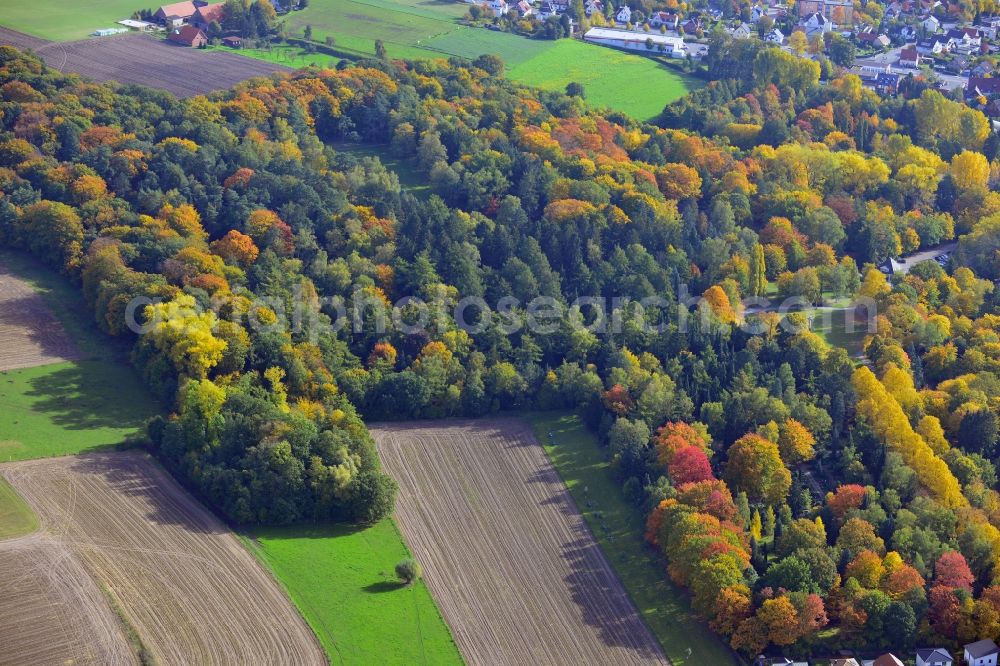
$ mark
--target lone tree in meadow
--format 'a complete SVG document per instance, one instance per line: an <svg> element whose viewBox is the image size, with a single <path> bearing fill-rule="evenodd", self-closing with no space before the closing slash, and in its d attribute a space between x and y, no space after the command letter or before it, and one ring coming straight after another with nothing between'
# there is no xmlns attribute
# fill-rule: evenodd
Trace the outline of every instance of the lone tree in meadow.
<svg viewBox="0 0 1000 666"><path fill-rule="evenodd" d="M410 585L422 576L422 568L420 564L413 559L406 559L399 562L395 567L395 572L398 578L406 585Z"/></svg>
<svg viewBox="0 0 1000 666"><path fill-rule="evenodd" d="M571 82L566 85L566 95L576 97L585 98L585 90L583 85L577 82Z"/></svg>

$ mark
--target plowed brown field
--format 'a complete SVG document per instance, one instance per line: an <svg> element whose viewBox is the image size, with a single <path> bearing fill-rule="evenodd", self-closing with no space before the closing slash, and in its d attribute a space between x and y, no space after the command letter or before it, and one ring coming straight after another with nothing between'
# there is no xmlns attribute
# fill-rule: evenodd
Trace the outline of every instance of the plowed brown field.
<svg viewBox="0 0 1000 666"><path fill-rule="evenodd" d="M94 599L95 579L108 590L150 654L161 664L323 664L327 661L309 628L275 581L220 521L207 511L144 453L128 451L22 462L0 466L1 473L37 513L40 524L36 553L44 557L23 557L25 539L0 542L0 636L25 636L11 651L5 643L0 663L54 663L46 659L34 659L32 632L39 636L67 634L68 651L80 661L90 644L73 641L76 635L104 637L105 622L95 629L96 618L106 618L92 607L80 609L69 603L58 612L53 611L70 590L81 588L76 598ZM103 639L106 646L95 663L122 662L119 636ZM63 562L65 571L61 575L46 562ZM17 612L21 606L42 608L33 614ZM57 576L48 587L44 581ZM10 580L27 582L13 586ZM71 564L78 559L79 571Z"/></svg>
<svg viewBox="0 0 1000 666"><path fill-rule="evenodd" d="M406 541L423 567L426 580L468 664L611 664L668 663L661 649L617 579L570 496L527 424L513 419L370 425L385 467L400 485L396 515Z"/></svg>
<svg viewBox="0 0 1000 666"><path fill-rule="evenodd" d="M125 636L121 622L113 613L106 598L76 557L51 536L37 533L0 543L0 664L69 664L122 665L139 663Z"/></svg>
<svg viewBox="0 0 1000 666"><path fill-rule="evenodd" d="M30 285L12 274L4 265L0 264L0 350L0 371L31 367L82 358L82 356L40 296L34 291Z"/></svg>
<svg viewBox="0 0 1000 666"><path fill-rule="evenodd" d="M243 56L236 53L203 50L177 45L149 35L136 33L66 42L50 42L0 27L0 44L7 44L21 48L32 48L49 66L66 73L78 73L98 81L114 80L124 84L137 84L164 89L180 97L195 95L229 88L239 82L252 77L265 76L277 71L294 71L288 67Z"/></svg>

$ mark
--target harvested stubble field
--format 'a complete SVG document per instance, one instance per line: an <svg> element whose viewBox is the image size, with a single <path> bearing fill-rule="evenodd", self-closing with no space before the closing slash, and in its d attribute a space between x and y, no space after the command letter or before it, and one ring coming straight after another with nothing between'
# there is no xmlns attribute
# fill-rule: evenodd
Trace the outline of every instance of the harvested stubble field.
<svg viewBox="0 0 1000 666"><path fill-rule="evenodd" d="M82 356L44 301L28 284L11 273L4 264L0 262L0 340L4 341L0 349L0 371L5 371L80 359Z"/></svg>
<svg viewBox="0 0 1000 666"><path fill-rule="evenodd" d="M471 664L613 664L668 663L661 648L641 618L587 528L577 508L527 424L517 419L486 419L370 426L386 469L401 485L396 515L406 541L423 567L425 579L466 661Z"/></svg>
<svg viewBox="0 0 1000 666"><path fill-rule="evenodd" d="M120 621L114 614L101 591L79 561L54 536L36 533L21 538L0 542L0 629L0 664L98 664L103 665L136 664L138 660L126 637Z"/></svg>
<svg viewBox="0 0 1000 666"><path fill-rule="evenodd" d="M148 35L135 33L101 38L91 38L69 42L48 42L0 27L0 44L31 48L46 61L47 65L63 72L76 73L98 81L116 81L123 84L138 84L166 90L180 97L191 96L228 88L246 79L270 74L277 71L294 71L289 67L222 51L202 50L176 45Z"/></svg>
<svg viewBox="0 0 1000 666"><path fill-rule="evenodd" d="M41 527L35 536L0 542L0 569L43 582L54 570L47 562L62 563L65 570L57 585L44 586L39 581L12 588L6 578L0 585L0 625L5 635L66 635L73 656L86 662L87 643L73 643L73 636L92 634L95 627L86 624L102 617L98 602L79 612L21 614L14 611L24 603L44 609L58 607L66 590L79 589L93 602L93 591L103 585L151 657L160 664L219 664L223 663L318 664L327 663L315 638L275 581L222 523L199 504L143 452L129 451L21 462L0 466L0 472L37 513ZM4 650L2 659L18 663L32 662L31 643ZM38 540L33 558L18 554L30 539ZM97 662L113 663L107 656L118 642L109 636L109 647Z"/></svg>

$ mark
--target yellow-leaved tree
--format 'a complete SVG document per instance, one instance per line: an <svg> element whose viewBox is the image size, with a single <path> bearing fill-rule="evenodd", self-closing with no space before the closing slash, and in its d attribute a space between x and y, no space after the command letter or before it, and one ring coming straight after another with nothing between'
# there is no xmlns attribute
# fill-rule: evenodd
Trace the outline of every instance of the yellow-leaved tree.
<svg viewBox="0 0 1000 666"><path fill-rule="evenodd" d="M912 427L906 414L896 399L866 366L854 371L852 382L859 398L857 409L859 415L865 419L876 436L887 445L890 450L901 454L905 463L914 470L921 485L940 503L950 508L962 507L968 504L960 489L959 483L944 461L936 456L933 450Z"/></svg>
<svg viewBox="0 0 1000 666"><path fill-rule="evenodd" d="M199 311L193 296L179 293L173 300L148 306L144 310L145 321L151 324L151 328L144 334L156 348L170 359L179 372L191 378L204 379L210 371L222 358L228 343L212 334L217 319L212 311Z"/></svg>

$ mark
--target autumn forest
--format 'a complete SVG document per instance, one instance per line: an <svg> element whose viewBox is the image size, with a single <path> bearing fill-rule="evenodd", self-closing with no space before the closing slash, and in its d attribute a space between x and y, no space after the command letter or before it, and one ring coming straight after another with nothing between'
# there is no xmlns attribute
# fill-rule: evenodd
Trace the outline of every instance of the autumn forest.
<svg viewBox="0 0 1000 666"><path fill-rule="evenodd" d="M381 469L365 422L553 409L576 410L599 436L626 499L647 514L645 540L663 556L664 574L688 591L692 607L729 646L749 657L771 646L802 655L848 646L905 650L924 643L954 646L1000 633L1000 496L996 466L1000 407L1000 141L983 114L915 82L898 97L881 99L857 79L754 41L717 37L706 58L713 82L665 108L655 125L592 109L579 97L524 88L506 80L498 57L411 62L372 60L246 81L232 90L183 100L149 88L94 83L52 71L33 55L0 47L0 244L22 249L75 280L100 329L129 343L133 366L171 416L152 420L148 433L157 457L234 525L283 525L321 519L373 523L392 511L397 487ZM475 327L434 315L421 326L382 326L375 316L334 327L342 312L389 310L407 296L449 313L462 298L493 305L511 296L518 303L499 317L468 310ZM844 310L864 328L855 354L810 327L809 317L833 302L866 304ZM888 259L957 242L948 262L926 261L890 276L876 268ZM378 145L426 187L407 189L381 162L346 147ZM543 297L559 314L546 329L528 326L528 304ZM742 307L753 297L798 303L791 311ZM581 298L620 303L605 312L577 305ZM396 306L408 322L417 305ZM602 315L619 325L593 325Z"/></svg>

